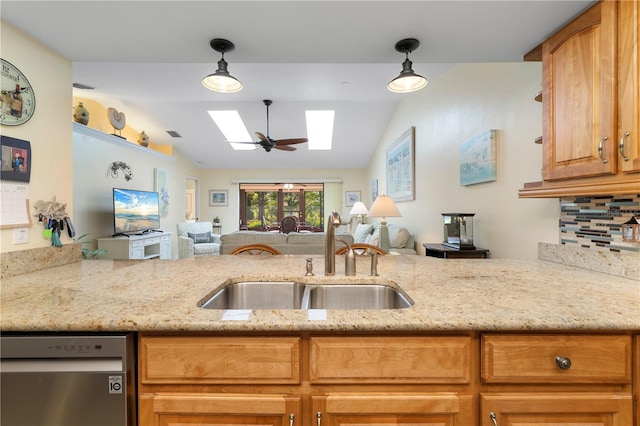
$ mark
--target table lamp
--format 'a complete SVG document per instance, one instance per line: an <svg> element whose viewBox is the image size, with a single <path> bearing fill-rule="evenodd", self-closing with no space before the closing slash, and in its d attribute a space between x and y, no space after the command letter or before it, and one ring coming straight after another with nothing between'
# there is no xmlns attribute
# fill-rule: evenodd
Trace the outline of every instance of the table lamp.
<svg viewBox="0 0 640 426"><path fill-rule="evenodd" d="M380 248L387 252L390 250L390 244L386 217L400 217L402 216L396 206L391 197L387 195L378 195L368 213L368 216L373 217L381 217L382 219L380 223Z"/></svg>
<svg viewBox="0 0 640 426"><path fill-rule="evenodd" d="M363 223L363 215L367 215L368 211L366 207L363 202L359 201L355 202L350 212L350 215L358 215L358 219L359 223Z"/></svg>

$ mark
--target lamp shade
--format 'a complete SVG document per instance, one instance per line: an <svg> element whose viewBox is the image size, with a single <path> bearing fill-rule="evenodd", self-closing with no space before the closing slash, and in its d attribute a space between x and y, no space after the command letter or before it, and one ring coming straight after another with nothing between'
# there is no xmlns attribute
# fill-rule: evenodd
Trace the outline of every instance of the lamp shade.
<svg viewBox="0 0 640 426"><path fill-rule="evenodd" d="M369 212L363 202L357 201L359 202L355 202L350 212L351 215L365 215Z"/></svg>
<svg viewBox="0 0 640 426"><path fill-rule="evenodd" d="M204 86L211 90L222 93L234 93L240 91L243 87L241 82L232 76L230 74L227 69L227 62L222 58L218 63L218 68L215 73L209 75L203 78L202 82Z"/></svg>
<svg viewBox="0 0 640 426"><path fill-rule="evenodd" d="M396 206L391 197L387 195L379 195L376 199L373 204L369 210L368 215L370 217L400 217L402 216Z"/></svg>
<svg viewBox="0 0 640 426"><path fill-rule="evenodd" d="M397 93L409 93L420 90L428 84L428 80L424 77L414 72L412 68L412 62L407 58L403 64L403 69L398 77L389 82L387 89L392 92Z"/></svg>

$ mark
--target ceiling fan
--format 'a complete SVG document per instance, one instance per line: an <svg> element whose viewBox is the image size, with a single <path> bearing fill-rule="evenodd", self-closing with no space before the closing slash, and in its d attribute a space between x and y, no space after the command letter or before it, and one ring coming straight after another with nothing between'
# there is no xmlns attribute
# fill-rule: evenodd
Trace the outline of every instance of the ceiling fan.
<svg viewBox="0 0 640 426"><path fill-rule="evenodd" d="M255 132L256 136L261 140L258 142L233 142L236 143L243 143L260 145L265 151L269 152L274 148L279 150L288 151L294 151L297 149L291 145L308 142L308 138L277 139L279 140L271 138L269 134L269 107L273 102L270 100L262 100L267 110L267 132L266 136L260 132Z"/></svg>

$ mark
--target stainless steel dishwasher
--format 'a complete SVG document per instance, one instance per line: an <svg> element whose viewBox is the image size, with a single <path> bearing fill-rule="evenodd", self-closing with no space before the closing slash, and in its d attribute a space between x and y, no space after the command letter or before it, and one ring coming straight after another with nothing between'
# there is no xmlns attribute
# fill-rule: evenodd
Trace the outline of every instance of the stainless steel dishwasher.
<svg viewBox="0 0 640 426"><path fill-rule="evenodd" d="M134 336L130 334L88 335L27 334L21 335L6 335L0 336L0 423L4 426L130 426L136 425L135 366L135 345Z"/></svg>

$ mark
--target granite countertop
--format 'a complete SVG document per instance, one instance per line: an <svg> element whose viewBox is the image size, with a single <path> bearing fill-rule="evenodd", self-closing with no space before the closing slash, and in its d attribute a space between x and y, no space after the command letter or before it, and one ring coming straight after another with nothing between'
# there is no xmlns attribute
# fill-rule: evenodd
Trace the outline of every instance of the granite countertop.
<svg viewBox="0 0 640 426"><path fill-rule="evenodd" d="M415 331L570 330L591 331L640 330L640 281L539 260L507 260L501 259L447 260L417 256L384 256L379 258L379 277L368 277L369 261L366 257L357 259L357 277L345 277L341 257L336 260L336 277L323 276L323 256L312 256L316 273L315 277L304 277L306 256L212 256L195 259L130 261L124 260L87 260L3 279L0 302L2 331L223 331L233 332L274 331ZM415 303L414 307L397 310L327 310L325 319L316 319L306 310L255 310L243 319L230 320L223 310L200 309L197 303L230 280L300 280L304 282L377 282L400 286Z"/></svg>

